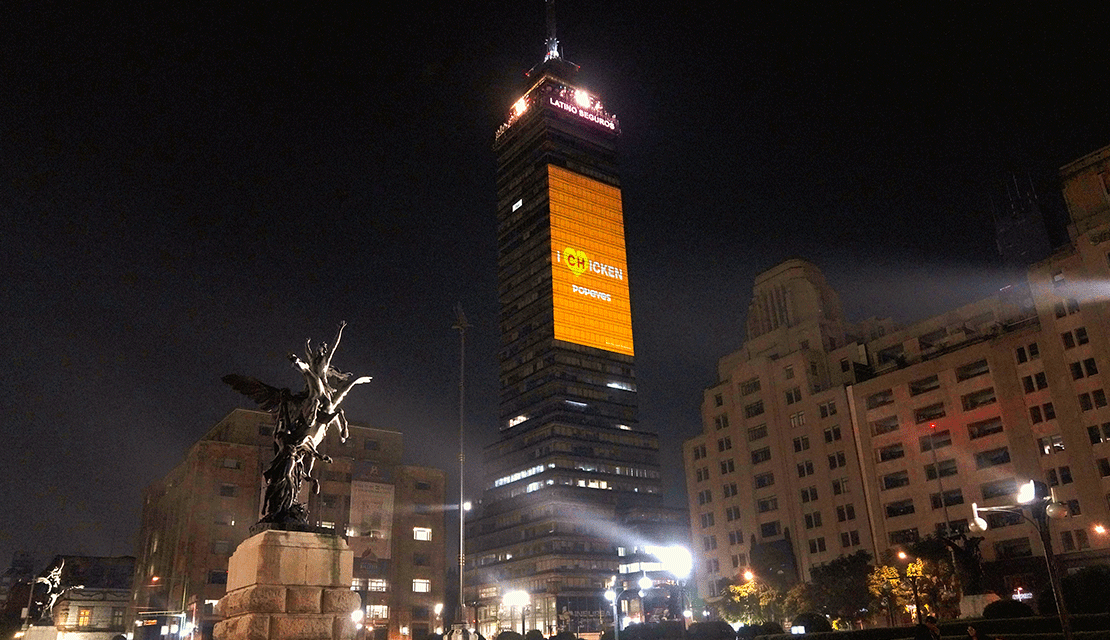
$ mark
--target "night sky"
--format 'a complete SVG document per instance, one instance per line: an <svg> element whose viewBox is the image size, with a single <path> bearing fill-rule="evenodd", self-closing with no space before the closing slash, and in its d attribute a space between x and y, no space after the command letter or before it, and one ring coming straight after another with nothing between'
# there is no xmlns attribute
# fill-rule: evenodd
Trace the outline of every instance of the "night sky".
<svg viewBox="0 0 1110 640"><path fill-rule="evenodd" d="M287 387L303 384L284 358L307 338L330 340L340 319L350 323L334 363L376 380L353 391L345 407L352 421L404 432L407 462L454 470L459 350L452 307L461 301L469 318L467 419L473 462L497 434L497 317L493 134L524 87L522 74L544 54L543 2L417 2L374 8L368 3L223 3L218 8L148 3L119 12L107 5L43 2L6 6L0 25L0 210L2 410L0 569L17 549L34 552L42 565L54 553L133 554L143 487L173 467L191 444L233 408L252 406L219 381L233 371ZM1001 204L1010 175L1036 185L1056 240L1066 238L1056 169L1110 142L1105 20L1072 4L1000 3L997 8L857 7L559 0L559 35L565 57L583 67L579 79L622 121L622 180L643 428L662 433L670 504L684 505L679 443L700 430L701 389L714 382L716 359L740 346L753 276L785 259L798 256L818 264L838 291L852 320L878 314L909 322L985 296L1009 280L994 247L991 203Z"/></svg>

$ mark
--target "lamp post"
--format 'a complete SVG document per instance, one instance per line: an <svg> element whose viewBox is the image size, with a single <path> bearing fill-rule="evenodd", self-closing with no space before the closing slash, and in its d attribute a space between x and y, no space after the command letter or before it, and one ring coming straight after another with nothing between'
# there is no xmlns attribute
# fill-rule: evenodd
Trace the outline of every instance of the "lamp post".
<svg viewBox="0 0 1110 640"><path fill-rule="evenodd" d="M638 595L640 599L640 614L643 624L648 622L647 610L645 604L645 598L648 590L654 587L654 581L646 575L646 569L637 583L638 588L639 587Z"/></svg>
<svg viewBox="0 0 1110 640"><path fill-rule="evenodd" d="M177 631L170 634L183 637L191 635L195 629L195 616L192 622L188 621L189 613L186 608L189 582L189 576L178 574L165 579L158 575L151 576L150 581L139 587L147 592L146 606L136 611L137 617L160 617L178 619ZM165 599L157 602L165 608L151 607L152 596L150 592L156 588L164 588L166 592ZM173 592L173 588L176 583L181 583L181 596L179 608L171 608L178 604L174 598L174 602L170 602ZM140 621L136 619L135 624L139 625ZM171 629L175 625L169 625Z"/></svg>
<svg viewBox="0 0 1110 640"><path fill-rule="evenodd" d="M664 570L674 576L679 589L679 606L683 621L684 630L688 625L688 621L692 614L686 606L685 589L686 582L691 574L693 566L693 560L691 552L685 547L678 545L672 545L667 547L655 548L651 551L659 558Z"/></svg>
<svg viewBox="0 0 1110 640"><path fill-rule="evenodd" d="M619 593L616 591L617 577L615 574L611 580L609 587L604 593L606 599L611 603L613 610L614 632L614 640L619 640L620 619L619 618ZM620 594L624 593L623 589Z"/></svg>
<svg viewBox="0 0 1110 640"><path fill-rule="evenodd" d="M513 630L513 609L519 606L521 609L521 622L522 630L521 635L524 636L525 618L525 608L530 602L530 596L528 592L521 590L517 590L506 593L502 599L502 603L506 606L510 608L510 630Z"/></svg>
<svg viewBox="0 0 1110 640"><path fill-rule="evenodd" d="M1054 492L1043 482L1032 480L1021 486L1016 498L1017 504L988 507L980 507L972 502L973 520L969 528L973 532L979 533L988 530L988 522L979 516L979 512L1003 512L1017 515L1033 525L1039 535L1042 545L1051 587L1057 608L1062 634L1065 640L1072 640L1069 617L1063 597L1057 561L1052 546L1049 519L1060 519L1068 516L1067 506L1056 500ZM1029 511L1029 516L1024 512L1027 507Z"/></svg>
<svg viewBox="0 0 1110 640"><path fill-rule="evenodd" d="M34 589L38 579L33 575L29 580L28 585L28 594L27 605L25 611L25 616L19 637L26 634L30 629L32 623L31 614L31 610L33 602Z"/></svg>
<svg viewBox="0 0 1110 640"><path fill-rule="evenodd" d="M459 416L458 435L459 449L458 453L459 495L459 510L458 591L454 629L457 633L451 634L461 638L465 637L466 621L464 598L465 542L465 495L464 491L465 473L465 444L464 435L465 415L464 411L465 403L465 332L470 326L467 322L460 302L456 307L457 320L452 328L459 331L460 342L459 375Z"/></svg>

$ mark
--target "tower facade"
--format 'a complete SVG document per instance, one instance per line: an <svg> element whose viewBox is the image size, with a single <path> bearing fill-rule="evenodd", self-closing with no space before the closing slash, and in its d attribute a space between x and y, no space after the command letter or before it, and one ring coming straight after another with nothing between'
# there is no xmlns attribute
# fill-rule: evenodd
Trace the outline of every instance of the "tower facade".
<svg viewBox="0 0 1110 640"><path fill-rule="evenodd" d="M546 60L528 73L529 85L496 135L498 203L500 330L500 440L486 449L484 494L478 513L467 522L467 567L465 599L471 619L487 637L500 628L593 631L608 623L610 606L602 599L605 586L619 569L620 557L645 542L621 523L632 511L661 505L657 435L638 430L634 352L616 145L620 125L596 97L573 82L578 68L562 59L550 29ZM526 591L528 605L515 604L505 594Z"/></svg>

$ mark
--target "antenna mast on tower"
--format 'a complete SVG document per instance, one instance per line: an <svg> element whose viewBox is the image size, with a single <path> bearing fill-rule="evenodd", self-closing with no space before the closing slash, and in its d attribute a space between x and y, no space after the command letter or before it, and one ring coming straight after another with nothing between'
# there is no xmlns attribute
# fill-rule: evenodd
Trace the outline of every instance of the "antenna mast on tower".
<svg viewBox="0 0 1110 640"><path fill-rule="evenodd" d="M556 34L555 5L554 0L545 0L546 12L546 17L547 37L545 41L546 47L545 61L553 59L561 59L558 41Z"/></svg>

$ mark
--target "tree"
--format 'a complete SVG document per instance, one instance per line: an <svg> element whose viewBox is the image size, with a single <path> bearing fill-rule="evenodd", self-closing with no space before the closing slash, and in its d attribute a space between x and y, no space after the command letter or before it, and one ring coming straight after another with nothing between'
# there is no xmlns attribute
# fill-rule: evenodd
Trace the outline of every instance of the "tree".
<svg viewBox="0 0 1110 640"><path fill-rule="evenodd" d="M804 612L792 618L791 625L803 627L806 633L821 632L828 632L833 630L832 626L826 617L820 614L813 612Z"/></svg>
<svg viewBox="0 0 1110 640"><path fill-rule="evenodd" d="M871 564L872 556L866 551L861 550L815 567L811 570L812 582L812 597L813 606L809 608L836 620L846 622L850 624L859 622L869 616L868 578L873 568Z"/></svg>
<svg viewBox="0 0 1110 640"><path fill-rule="evenodd" d="M901 576L896 568L885 564L874 567L868 578L868 590L873 599L873 610L887 613L889 625L894 627L894 616L897 611L899 616L904 607L906 592Z"/></svg>
<svg viewBox="0 0 1110 640"><path fill-rule="evenodd" d="M868 579L868 585L875 609L886 611L890 624L894 624L895 616L901 616L919 602L922 608L922 616L929 613L945 618L958 617L959 596L955 589L955 574L950 563L922 558L898 560L892 551L883 553L882 564L874 568Z"/></svg>
<svg viewBox="0 0 1110 640"><path fill-rule="evenodd" d="M910 545L910 554L920 563L918 579L918 587L919 595L926 610L943 618L954 618L959 616L960 571L953 561L956 553L954 545L942 538L930 535Z"/></svg>
<svg viewBox="0 0 1110 640"><path fill-rule="evenodd" d="M786 617L793 618L804 612L817 610L819 609L818 598L818 589L814 584L802 582L797 584L786 593L784 599L783 610Z"/></svg>
<svg viewBox="0 0 1110 640"><path fill-rule="evenodd" d="M722 620L711 620L699 623L693 623L689 628L687 634L691 640L735 640L736 634L730 625Z"/></svg>
<svg viewBox="0 0 1110 640"><path fill-rule="evenodd" d="M940 562L933 560L918 559L907 566L907 579L916 583L916 588L924 611L945 619L959 617L959 597L955 572L950 562Z"/></svg>
<svg viewBox="0 0 1110 640"><path fill-rule="evenodd" d="M1081 569L1075 573L1065 576L1062 581L1062 588L1067 608L1070 613L1078 614L1097 613L1110 613L1110 599L1106 594L1106 585L1110 583L1110 566L1104 565L1091 565Z"/></svg>
<svg viewBox="0 0 1110 640"><path fill-rule="evenodd" d="M748 625L763 622L778 622L782 619L785 594L774 587L759 580L750 580L738 585L734 584L727 586L723 593L724 598L719 605L719 611L722 618L730 622L738 622Z"/></svg>

